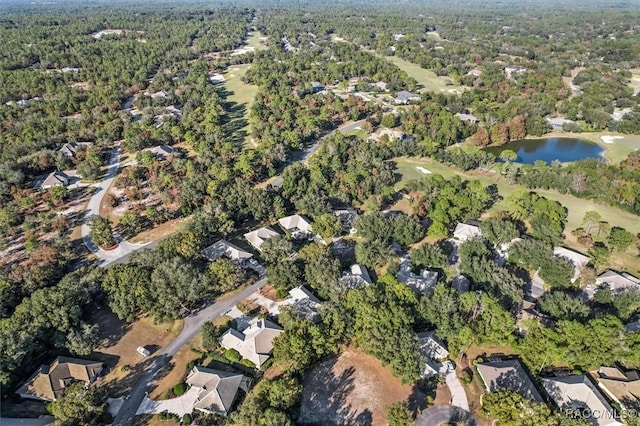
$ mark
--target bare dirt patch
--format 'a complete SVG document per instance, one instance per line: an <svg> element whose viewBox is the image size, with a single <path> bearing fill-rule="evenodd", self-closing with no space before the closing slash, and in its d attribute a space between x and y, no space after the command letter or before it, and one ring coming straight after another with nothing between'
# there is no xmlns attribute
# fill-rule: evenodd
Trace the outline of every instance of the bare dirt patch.
<svg viewBox="0 0 640 426"><path fill-rule="evenodd" d="M178 218L162 223L158 225L153 228L146 230L136 235L129 240L130 242L138 244L142 244L152 242L172 234L185 222L186 218Z"/></svg>
<svg viewBox="0 0 640 426"><path fill-rule="evenodd" d="M356 348L348 348L338 356L329 358L314 366L305 377L300 415L298 425L351 425L356 424L387 425L386 408L394 402L406 401L417 409L419 404L424 405L425 395L421 393L412 385L402 385L400 381L394 377L388 367L384 367L380 361Z"/></svg>
<svg viewBox="0 0 640 426"><path fill-rule="evenodd" d="M136 350L138 346L144 346L151 351L153 355L173 340L182 327L182 321L178 321L159 324L154 324L153 319L145 317L128 324L118 319L116 315L107 308L102 307L96 311L91 322L98 324L100 331L100 343L98 347L88 358L103 361L110 370L103 381L108 385L111 394L116 395L126 391L135 381L135 377L141 370L134 367L142 364L149 359L141 356Z"/></svg>

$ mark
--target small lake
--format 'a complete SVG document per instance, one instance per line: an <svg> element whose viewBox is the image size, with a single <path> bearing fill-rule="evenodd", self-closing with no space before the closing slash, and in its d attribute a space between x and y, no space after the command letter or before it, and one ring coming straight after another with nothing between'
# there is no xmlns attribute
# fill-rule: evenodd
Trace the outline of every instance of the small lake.
<svg viewBox="0 0 640 426"><path fill-rule="evenodd" d="M532 164L537 160L541 160L550 165L553 160L558 160L563 163L576 161L588 158L602 158L601 155L604 150L601 146L592 142L573 138L551 137L543 139L526 139L517 141L513 141L503 145L484 148L484 150L498 157L503 150L511 150L517 153L517 163Z"/></svg>

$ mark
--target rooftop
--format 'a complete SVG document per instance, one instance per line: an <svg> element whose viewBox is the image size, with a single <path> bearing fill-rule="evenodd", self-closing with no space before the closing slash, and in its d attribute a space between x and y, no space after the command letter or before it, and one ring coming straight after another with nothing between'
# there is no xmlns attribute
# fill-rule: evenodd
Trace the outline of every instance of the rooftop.
<svg viewBox="0 0 640 426"><path fill-rule="evenodd" d="M514 359L512 360L506 360L481 363L476 365L477 370L483 381L488 392L496 392L504 389L515 392L527 399L537 402L544 402L541 396L528 375L518 360Z"/></svg>

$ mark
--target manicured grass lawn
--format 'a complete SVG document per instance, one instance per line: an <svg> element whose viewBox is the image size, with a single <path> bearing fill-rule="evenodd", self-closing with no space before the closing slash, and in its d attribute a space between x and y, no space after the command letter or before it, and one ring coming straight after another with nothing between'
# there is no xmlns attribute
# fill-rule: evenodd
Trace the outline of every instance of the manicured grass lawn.
<svg viewBox="0 0 640 426"><path fill-rule="evenodd" d="M267 47L265 43L267 38L266 37L261 35L260 31L255 31L250 33L246 43L247 46L255 48L257 50L262 50L267 48Z"/></svg>
<svg viewBox="0 0 640 426"><path fill-rule="evenodd" d="M248 84L242 81L242 78L250 67L250 64L243 64L239 65L232 65L224 76L226 80L224 83L225 87L230 93L227 99L231 102L244 106L244 119L247 121L250 108L258 91L258 86ZM250 130L248 122L243 128L246 133L245 146L249 147L254 146L251 141Z"/></svg>
<svg viewBox="0 0 640 426"><path fill-rule="evenodd" d="M422 87L419 92L427 91L438 92L444 92L455 93L452 91L463 91L464 87L453 85L452 80L448 77L439 77L432 71L423 68L418 65L395 56L389 56L385 58L393 63L410 76L414 78Z"/></svg>
<svg viewBox="0 0 640 426"><path fill-rule="evenodd" d="M568 209L568 220L566 233L582 226L582 220L586 211L592 210L598 212L608 222L613 226L622 227L635 234L640 233L640 217L613 207L603 205L566 194L561 194L556 191L535 190L538 194L559 202ZM395 186L400 189L409 180L417 179L426 176L415 167L420 166L434 173L440 174L446 177L457 175L467 179L474 179L479 180L486 185L496 184L501 196L506 197L522 186L509 184L506 179L497 173L485 172L462 172L431 159L425 159L400 157L395 159L399 173L403 179ZM505 210L504 201L500 201L493 206L491 211Z"/></svg>

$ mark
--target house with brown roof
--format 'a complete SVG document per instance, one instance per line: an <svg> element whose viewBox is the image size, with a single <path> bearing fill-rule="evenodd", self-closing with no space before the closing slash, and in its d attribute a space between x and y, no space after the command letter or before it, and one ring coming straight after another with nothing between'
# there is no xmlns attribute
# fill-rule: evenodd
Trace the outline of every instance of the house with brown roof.
<svg viewBox="0 0 640 426"><path fill-rule="evenodd" d="M599 386L609 398L619 404L624 408L629 409L636 409L640 407L640 376L637 371L624 371L617 367L601 367L597 372L597 380Z"/></svg>
<svg viewBox="0 0 640 426"><path fill-rule="evenodd" d="M258 367L265 363L271 356L273 349L273 341L283 330L277 325L267 320L255 318L249 322L248 327L241 331L230 328L219 339L221 345L227 349L234 349L245 359L249 360Z"/></svg>
<svg viewBox="0 0 640 426"><path fill-rule="evenodd" d="M93 383L103 370L103 363L94 361L60 356L49 365L42 365L16 392L21 398L48 401L52 401L59 397L65 388L75 382L81 381L87 384Z"/></svg>
<svg viewBox="0 0 640 426"><path fill-rule="evenodd" d="M195 365L187 377L186 382L190 387L198 389L198 393L192 409L209 414L215 414L226 416L230 413L237 398L240 389L246 392L249 390L250 380L241 374L232 373L198 366Z"/></svg>
<svg viewBox="0 0 640 426"><path fill-rule="evenodd" d="M488 393L497 392L501 390L508 390L517 393L526 399L541 403L543 399L525 370L521 364L516 358L509 360L502 360L486 362L477 364L476 368L485 386Z"/></svg>

